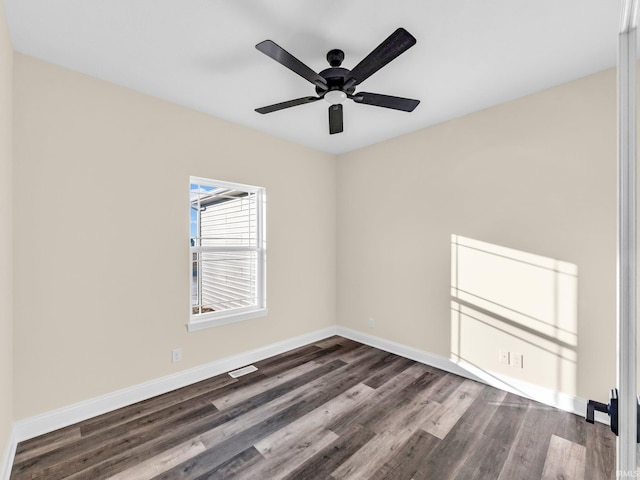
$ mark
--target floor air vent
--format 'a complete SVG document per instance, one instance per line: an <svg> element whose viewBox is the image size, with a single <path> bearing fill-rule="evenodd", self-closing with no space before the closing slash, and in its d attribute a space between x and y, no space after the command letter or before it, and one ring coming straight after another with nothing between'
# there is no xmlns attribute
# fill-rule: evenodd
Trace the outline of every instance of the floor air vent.
<svg viewBox="0 0 640 480"><path fill-rule="evenodd" d="M259 370L253 365L248 365L250 366L243 367L239 369L229 372L228 372L231 377L236 378L253 372Z"/></svg>

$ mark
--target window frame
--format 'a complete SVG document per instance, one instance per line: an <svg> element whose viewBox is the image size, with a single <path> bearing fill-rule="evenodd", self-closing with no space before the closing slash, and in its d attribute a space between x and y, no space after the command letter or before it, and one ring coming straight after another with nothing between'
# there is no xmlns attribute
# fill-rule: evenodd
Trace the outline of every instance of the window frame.
<svg viewBox="0 0 640 480"><path fill-rule="evenodd" d="M262 187L218 180L202 177L190 176L189 190L191 193L191 185L194 184L241 191L256 194L256 210L257 246L240 250L256 251L256 306L240 307L214 312L194 314L191 299L192 292L190 288L189 317L187 328L189 332L264 316L268 314L266 299L266 220L265 215L266 189ZM189 243L189 264L190 278L192 277L193 261L193 252L212 251L211 247L193 246ZM241 247L230 247L230 250L236 249Z"/></svg>

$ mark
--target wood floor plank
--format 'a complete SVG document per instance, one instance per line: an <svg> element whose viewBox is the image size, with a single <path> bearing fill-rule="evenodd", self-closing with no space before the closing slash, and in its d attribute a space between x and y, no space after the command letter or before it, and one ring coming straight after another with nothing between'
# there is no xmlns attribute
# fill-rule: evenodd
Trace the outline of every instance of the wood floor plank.
<svg viewBox="0 0 640 480"><path fill-rule="evenodd" d="M592 425L585 421L584 417L569 413L565 415L561 415L558 420L554 434L579 445L586 446L588 429L592 429Z"/></svg>
<svg viewBox="0 0 640 480"><path fill-rule="evenodd" d="M262 460L262 457L254 447L249 447L232 458L208 472L201 475L195 480L227 480L236 479L239 474L245 469L251 467Z"/></svg>
<svg viewBox="0 0 640 480"><path fill-rule="evenodd" d="M441 408L441 404L429 400L430 394L430 386L434 385L441 378L431 372L427 372L403 389L394 397L396 404L386 404L384 409L367 422L367 427L380 434L387 432L393 433L397 436L409 437Z"/></svg>
<svg viewBox="0 0 640 480"><path fill-rule="evenodd" d="M559 410L531 401L525 414L517 436L511 448L498 480L511 480L515 478L523 478L527 476L541 478L551 436L561 416Z"/></svg>
<svg viewBox="0 0 640 480"><path fill-rule="evenodd" d="M239 434L227 439L207 450L190 461L180 465L157 477L158 480L184 479L193 478L194 470L199 475L211 470L212 466L219 465L233 457L251 445L279 430L287 425L317 408L332 398L339 395L368 377L371 371L387 354L383 352L372 350L369 355L351 364L346 365L332 375L331 381L324 390L316 392L312 399L296 402L289 407L265 419L261 422L251 426Z"/></svg>
<svg viewBox="0 0 640 480"><path fill-rule="evenodd" d="M309 384L324 377L328 374L337 370L347 365L342 361L338 359L326 364L315 364L311 362L312 369L301 372L297 376L274 382L269 385L269 388L261 390L255 390L252 385L247 390L251 395L238 394L238 398L230 400L232 404L222 411L232 411L235 418L238 411L263 405L275 399L284 395L289 395L297 389L302 387L307 388ZM214 404L219 402L213 400ZM242 409L237 410L238 406Z"/></svg>
<svg viewBox="0 0 640 480"><path fill-rule="evenodd" d="M466 410L473 402L483 388L481 384L472 380L465 380L444 399L439 411L434 413L423 425L423 429L427 432L443 440Z"/></svg>
<svg viewBox="0 0 640 480"><path fill-rule="evenodd" d="M29 460L65 446L80 440L81 434L79 425L73 425L47 434L19 443L16 449L16 453L14 459L14 464L23 463Z"/></svg>
<svg viewBox="0 0 640 480"><path fill-rule="evenodd" d="M372 347L365 345L361 345L355 348L350 351L340 355L340 359L348 363L353 363L359 360L365 356L370 354Z"/></svg>
<svg viewBox="0 0 640 480"><path fill-rule="evenodd" d="M424 452L423 458L420 461L417 472L414 474L414 478L425 479L451 480L455 478L462 467L466 459L475 449L480 447L484 438L479 430L464 422L459 422L456 426L445 439L440 441L435 447L428 451Z"/></svg>
<svg viewBox="0 0 640 480"><path fill-rule="evenodd" d="M150 478L154 480L165 479L165 480L172 479L192 480L198 478L217 475L222 471L226 470L230 465L235 465L248 449L237 448L235 452L227 451L224 456L219 455L219 449L209 449L156 476Z"/></svg>
<svg viewBox="0 0 640 480"><path fill-rule="evenodd" d="M302 465L282 478L285 480L325 480L331 477L331 473L374 437L375 433L365 428L358 424L354 424L342 433L336 440L312 457Z"/></svg>
<svg viewBox="0 0 640 480"><path fill-rule="evenodd" d="M408 368L386 383L377 388L371 402L362 408L357 412L344 414L331 423L328 428L341 435L343 431L347 430L354 424L359 424L367 427L377 420L400 401L398 397L403 390L409 387L422 377L432 377L435 379L441 378L443 374L433 373L422 365L415 363Z"/></svg>
<svg viewBox="0 0 640 480"><path fill-rule="evenodd" d="M375 389L382 385L399 373L403 371L414 363L415 361L394 355L388 359L388 363L385 365L381 365L378 371L372 376L367 379L364 383L369 386Z"/></svg>
<svg viewBox="0 0 640 480"><path fill-rule="evenodd" d="M390 433L376 434L369 442L348 459L332 473L332 477L336 479L363 480L369 479L399 450L407 440L407 438L399 438Z"/></svg>
<svg viewBox="0 0 640 480"><path fill-rule="evenodd" d="M307 362L320 360L324 357L329 355L334 352L338 352L345 348L340 345L336 345L326 348L321 348L314 346L300 348L300 353L293 351L278 356L273 359L262 360L253 364L266 376L272 376L290 369Z"/></svg>
<svg viewBox="0 0 640 480"><path fill-rule="evenodd" d="M440 443L440 439L422 430L417 430L407 441L371 478L371 480L410 480L416 478L423 463L425 452L429 452L435 448Z"/></svg>
<svg viewBox="0 0 640 480"><path fill-rule="evenodd" d="M243 455L246 449L231 453L222 458L218 457L218 452L211 449L205 451L174 467L158 475L150 478L154 480L164 479L187 480L193 480L202 477L211 476L217 473L220 469L224 469L231 464L235 464Z"/></svg>
<svg viewBox="0 0 640 480"><path fill-rule="evenodd" d="M338 437L335 433L323 428L319 428L309 432L302 439L299 435L295 441L283 442L277 455L270 455L259 463L254 464L251 468L246 468L236 476L237 480L254 480L258 478L281 479L285 477L294 471L319 452L335 441Z"/></svg>
<svg viewBox="0 0 640 480"><path fill-rule="evenodd" d="M500 440L481 435L481 439L474 447L456 475L454 480L479 480L494 479L498 478L508 454L509 448L508 444Z"/></svg>
<svg viewBox="0 0 640 480"><path fill-rule="evenodd" d="M234 379L227 375L220 375L152 398L104 414L86 421L82 423L81 430L84 437L102 432L104 430L113 428L119 424L128 423L137 418L142 417L175 405L189 399L213 392L224 387L239 383L239 379Z"/></svg>
<svg viewBox="0 0 640 480"><path fill-rule="evenodd" d="M616 465L615 461L616 447L616 437L607 425L596 423L588 430L586 448L588 453L586 463L585 480L612 480L616 478Z"/></svg>
<svg viewBox="0 0 640 480"><path fill-rule="evenodd" d="M318 378L310 378L311 372L305 374L300 377L308 377L306 382L298 381L294 384L301 389L292 388L293 382L288 386L279 385L254 397L247 399L245 403L252 403L256 406L245 415L237 416L203 435L202 439L207 447L212 447L241 432L255 426L266 418L276 415L298 403L303 403L308 407L331 398L331 391L338 394L356 384L359 377L358 373L362 367L366 365L367 359L363 358L360 362L346 366L339 374L326 376L337 367L346 365L338 359L331 364L318 367L315 371L325 372L322 376L314 375ZM263 400L263 396L274 400L267 402L257 400ZM376 351L369 351L370 355L374 355ZM277 390L277 395L272 394ZM329 369L333 364L334 368Z"/></svg>
<svg viewBox="0 0 640 480"><path fill-rule="evenodd" d="M232 437L274 415L288 408L293 404L301 402L313 401L317 395L316 391L321 391L331 386L334 380L328 377L332 370L326 374L294 388L289 389L284 394L280 392L276 395L270 395L272 400L265 402L256 402L254 407L249 409L241 415L234 415L231 419L199 436L207 448L213 447L225 440ZM247 403L254 402L255 396L244 401ZM264 391L260 396L268 395L271 391ZM336 361L334 365L342 365L340 361ZM271 389L280 389L279 385Z"/></svg>
<svg viewBox="0 0 640 480"><path fill-rule="evenodd" d="M243 388L236 390L214 400L213 403L220 411L236 405L248 399L273 388L286 384L286 388L296 388L291 386L291 382L296 380L302 375L318 368L318 364L311 361L297 366L285 372L279 373L270 377L266 377Z"/></svg>
<svg viewBox="0 0 640 480"><path fill-rule="evenodd" d="M474 480L497 479L503 469L515 439L520 431L523 420L530 403L527 399L508 393L501 404L497 408L494 414L481 435L481 440L469 454L454 478L458 480Z"/></svg>
<svg viewBox="0 0 640 480"><path fill-rule="evenodd" d="M160 450L170 448L190 439L213 430L219 426L277 397L279 393L270 391L247 400L224 412L218 411L214 414L199 418L192 419L188 422L180 422L176 428L157 432L155 436L151 438L145 436L136 439L131 448L111 448L109 459L101 460L93 459L94 464L88 466L78 474L78 478L88 478L95 479L104 478L117 472L130 467L157 454ZM308 382L327 374L343 365L343 362L336 361L329 364L320 366L316 369L303 375ZM234 445L233 454L224 458L220 463L227 460L246 448L237 449ZM127 445L117 445L121 447Z"/></svg>
<svg viewBox="0 0 640 480"><path fill-rule="evenodd" d="M129 452L132 447L143 445L148 437L157 435L156 429L152 427L146 429L142 428L136 431L127 431L115 437L110 437L104 442L77 442L28 461L14 466L14 474L15 480L39 478L50 480L56 480L65 478L84 469L93 464L109 458L118 453ZM163 423L163 428L169 429L173 426L180 424L188 418L193 419L202 418L217 412L214 406L208 402L203 402L198 407L185 411L182 415L176 416Z"/></svg>
<svg viewBox="0 0 640 480"><path fill-rule="evenodd" d="M438 384L437 388L434 388L432 392L432 400L433 400L439 403L443 403L449 397L451 393L459 387L465 380L463 377L449 373L447 373L443 381Z"/></svg>
<svg viewBox="0 0 640 480"><path fill-rule="evenodd" d="M585 478L586 448L583 446L552 434L541 480L555 480L559 479L566 480L581 480Z"/></svg>
<svg viewBox="0 0 640 480"><path fill-rule="evenodd" d="M315 357L312 361L318 364L323 364L334 360L339 359L346 363L352 363L354 356L359 357L353 352L359 352L363 355L370 351L370 348L363 348L364 346L355 342L348 342L350 343L340 344L338 349L334 347L331 351L325 351L324 355Z"/></svg>
<svg viewBox="0 0 640 480"><path fill-rule="evenodd" d="M193 479L210 472L215 472L216 467L220 466L260 440L285 427L292 418L299 418L318 405L309 406L303 402L297 402L286 409L244 430L240 433L213 446L202 453L154 478L156 480L182 480Z"/></svg>
<svg viewBox="0 0 640 480"><path fill-rule="evenodd" d="M489 386L484 386L477 396L473 403L467 409L460 418L458 422L462 422L467 423L470 427L479 431L483 432L487 425L490 423L500 407L504 403L508 393Z"/></svg>
<svg viewBox="0 0 640 480"><path fill-rule="evenodd" d="M170 449L166 450L159 454L128 469L108 477L107 480L146 480L163 472L206 450L205 446L197 437L196 439L186 442Z"/></svg>
<svg viewBox="0 0 640 480"><path fill-rule="evenodd" d="M263 371L275 370L279 372L314 359L321 355L324 349L312 344L310 345L305 345L276 356L264 359L253 364Z"/></svg>
<svg viewBox="0 0 640 480"><path fill-rule="evenodd" d="M506 396L506 392L485 386L446 437L434 448L424 453L419 469L414 477L420 479L425 478L443 480L450 480L456 477L463 466L466 459L484 440L482 433L486 427L493 419ZM518 480L526 480L525 476Z"/></svg>
<svg viewBox="0 0 640 480"><path fill-rule="evenodd" d="M197 397L153 413L146 417L136 418L129 423L119 424L88 442L81 439L35 458L15 464L16 478L30 478L35 472L42 471L47 479L53 480L67 476L83 469L92 462L97 462L101 458L106 458L119 451L127 451L131 448L143 443L143 439L148 435L154 435L157 428L168 428L187 419L196 419L218 412L206 396Z"/></svg>
<svg viewBox="0 0 640 480"><path fill-rule="evenodd" d="M80 425L76 424L61 428L46 434L22 441L16 446L16 455L19 455L30 450L39 448L50 443L55 443L66 440L67 438L76 439L80 433Z"/></svg>
<svg viewBox="0 0 640 480"><path fill-rule="evenodd" d="M263 439L255 444L256 449L266 458L270 458L281 455L281 451L287 449L291 442L297 442L311 432L317 430L324 430L326 425L343 412L356 410L365 402L371 398L374 389L364 384L357 384L342 394L332 399L305 415L290 423L286 427Z"/></svg>
<svg viewBox="0 0 640 480"><path fill-rule="evenodd" d="M103 457L99 455L97 459L87 458L86 468L64 477L67 480L101 480L149 459L164 450L170 449L199 435L222 423L227 419L227 415L220 412L216 413L203 418L177 425L149 437L143 438L129 449L122 449L118 448ZM48 478L44 476L39 478Z"/></svg>
<svg viewBox="0 0 640 480"><path fill-rule="evenodd" d="M615 438L604 425L589 425L581 418L537 403L341 337L333 337L254 363L260 370L235 380L224 374L19 444L10 480L139 480L151 478L173 480L211 480L247 478L259 480L373 479L414 480L434 479L523 480L557 479L608 480L615 478Z"/></svg>
<svg viewBox="0 0 640 480"><path fill-rule="evenodd" d="M502 440L511 443L516 437L521 428L522 423L529 408L530 404L530 400L508 392L499 406L496 413L483 432L489 438Z"/></svg>
<svg viewBox="0 0 640 480"><path fill-rule="evenodd" d="M324 349L332 347L339 345L343 347L348 346L352 346L354 347L360 345L356 342L336 335L335 336L329 337L325 339L313 343L313 345Z"/></svg>
<svg viewBox="0 0 640 480"><path fill-rule="evenodd" d="M255 444L256 449L266 458L282 456L282 452L290 449L291 443L296 443L316 430L325 430L327 425L340 414L346 411L351 412L357 409L371 398L374 389L364 384L357 384L340 395L332 399L305 415L290 423L284 428L261 440Z"/></svg>

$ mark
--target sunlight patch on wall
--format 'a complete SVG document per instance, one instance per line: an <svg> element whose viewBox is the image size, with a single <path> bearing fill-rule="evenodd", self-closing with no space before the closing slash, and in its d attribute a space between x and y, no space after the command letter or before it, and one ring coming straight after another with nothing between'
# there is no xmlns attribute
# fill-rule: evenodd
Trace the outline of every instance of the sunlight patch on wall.
<svg viewBox="0 0 640 480"><path fill-rule="evenodd" d="M577 349L578 341L577 312L577 266L570 263L456 235L451 236L451 359L462 365L467 364L485 371L508 376L572 395L576 394ZM509 352L509 363L505 362L504 352Z"/></svg>

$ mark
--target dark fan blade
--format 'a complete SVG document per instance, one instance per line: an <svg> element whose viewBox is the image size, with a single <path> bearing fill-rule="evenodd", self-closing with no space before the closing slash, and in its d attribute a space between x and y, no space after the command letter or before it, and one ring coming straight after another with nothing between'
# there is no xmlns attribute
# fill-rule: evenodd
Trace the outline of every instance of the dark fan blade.
<svg viewBox="0 0 640 480"><path fill-rule="evenodd" d="M336 104L329 107L329 130L330 134L342 133L343 129L343 113L342 104Z"/></svg>
<svg viewBox="0 0 640 480"><path fill-rule="evenodd" d="M315 72L310 68L271 40L266 40L256 45L256 49L257 49L281 64L304 78L324 90L327 90L326 80Z"/></svg>
<svg viewBox="0 0 640 480"><path fill-rule="evenodd" d="M408 32L403 28L399 28L385 40L357 65L351 70L347 84L349 87L359 84L414 45L416 44L416 39Z"/></svg>
<svg viewBox="0 0 640 480"><path fill-rule="evenodd" d="M255 109L256 112L263 114L269 113L280 110L304 104L314 102L320 99L320 97L303 97L300 98L267 106Z"/></svg>
<svg viewBox="0 0 640 480"><path fill-rule="evenodd" d="M360 92L351 97L356 103L360 103L370 105L411 112L415 109L420 102L419 100L405 98L365 92Z"/></svg>

